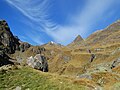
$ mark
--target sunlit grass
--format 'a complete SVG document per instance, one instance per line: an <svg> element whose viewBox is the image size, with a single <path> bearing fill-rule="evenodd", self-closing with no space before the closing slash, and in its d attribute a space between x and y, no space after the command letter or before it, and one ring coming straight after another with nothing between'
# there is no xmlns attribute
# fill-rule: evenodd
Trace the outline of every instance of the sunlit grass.
<svg viewBox="0 0 120 90"><path fill-rule="evenodd" d="M45 73L35 70L32 69L27 67L23 67L23 68L15 70L3 71L0 72L0 90L5 90L5 89L9 90L13 90L14 89L18 86L22 88L22 90L28 89L29 88L31 90L85 90L85 86L77 85L78 84L73 84L71 80L64 77L59 76L50 74L49 73Z"/></svg>

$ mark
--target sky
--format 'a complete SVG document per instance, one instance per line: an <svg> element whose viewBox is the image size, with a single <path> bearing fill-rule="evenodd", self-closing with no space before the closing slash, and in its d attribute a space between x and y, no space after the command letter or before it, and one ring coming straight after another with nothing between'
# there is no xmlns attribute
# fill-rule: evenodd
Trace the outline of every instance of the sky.
<svg viewBox="0 0 120 90"><path fill-rule="evenodd" d="M81 35L84 39L97 30L101 30L107 27L107 26L120 19L120 0L0 0L0 19L3 19L7 21L10 28L12 32L15 36L18 36L21 41L28 42L33 45L41 45L51 41L53 41L57 43L61 43L62 45L66 45L70 43L74 40L77 35Z"/></svg>

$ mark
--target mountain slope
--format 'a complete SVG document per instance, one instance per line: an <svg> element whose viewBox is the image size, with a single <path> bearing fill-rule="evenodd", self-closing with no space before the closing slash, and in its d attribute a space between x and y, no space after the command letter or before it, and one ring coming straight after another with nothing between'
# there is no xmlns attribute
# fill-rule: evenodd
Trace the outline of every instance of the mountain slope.
<svg viewBox="0 0 120 90"><path fill-rule="evenodd" d="M16 88L28 89L29 88L30 90L43 89L49 90L51 89L62 90L66 89L71 90L78 90L82 89L83 90L87 88L87 90L112 90L115 88L119 88L120 84L120 21L118 21L105 28L107 29L101 30L96 32L91 35L85 40L79 35L76 38L72 43L67 46L63 46L54 42L50 42L46 44L39 46L33 46L27 43L21 42L19 40L19 46L20 50L15 50L15 53L11 54L7 54L10 56L15 59L17 59L16 62L19 61L21 62L20 65L15 65L18 67L22 67L16 70L10 69L6 70L7 66L2 66L6 68L5 69L5 71L1 66L0 69L0 88L5 89L11 89L9 90ZM33 69L28 67L26 63L29 57L33 57L37 54L40 54L44 56L48 62L48 66L49 72L47 73L43 73L38 70ZM14 35L10 34L10 29L4 29L6 28L6 24L2 23L4 24L1 24L2 27L0 35L1 39L0 44L0 58L2 55L2 60L5 60L4 56L6 53L4 54L5 48L12 48L8 45L10 44L6 41L10 41L12 44L14 40ZM13 37L13 39L8 40L9 34ZM6 43L9 47L6 47Z"/></svg>
<svg viewBox="0 0 120 90"><path fill-rule="evenodd" d="M104 46L112 44L120 43L120 20L119 20L115 22L106 28L102 30L99 30L90 35L89 37L83 40L81 37L81 36L76 37L74 41L68 45L68 47L73 48L77 48L81 47L84 48L95 47Z"/></svg>
<svg viewBox="0 0 120 90"><path fill-rule="evenodd" d="M91 84L91 87L84 84L85 85L77 85L77 83L74 83L74 80L72 78L60 76L55 74L45 73L39 72L41 71L33 70L33 69L26 67L22 67L24 68L15 69L12 71L8 70L4 71L5 72L0 71L0 90L15 90L13 89L18 90L85 90L89 88L90 89L94 88L94 85ZM86 84L88 83L86 82L85 82ZM95 85L97 86L96 83Z"/></svg>
<svg viewBox="0 0 120 90"><path fill-rule="evenodd" d="M98 46L102 45L106 45L111 44L120 43L120 20L117 21L106 28L104 30L100 30L90 35L86 40L87 45L92 45L93 46L98 45Z"/></svg>

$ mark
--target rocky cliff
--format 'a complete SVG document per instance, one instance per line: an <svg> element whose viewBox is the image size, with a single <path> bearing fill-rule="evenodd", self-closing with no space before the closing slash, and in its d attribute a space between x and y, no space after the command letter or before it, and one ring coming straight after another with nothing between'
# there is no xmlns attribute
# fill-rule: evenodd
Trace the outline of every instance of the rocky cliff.
<svg viewBox="0 0 120 90"><path fill-rule="evenodd" d="M1 20L0 23L0 66L8 64L11 64L11 62L13 65L14 59L13 62L12 62L8 59L17 58L15 57L10 58L11 54L15 54L16 51L21 52L23 52L27 50L31 45L29 43L21 42L17 36L14 36L10 30L10 29L6 21L5 20Z"/></svg>
<svg viewBox="0 0 120 90"><path fill-rule="evenodd" d="M20 45L18 37L14 36L10 30L10 29L6 21L5 20L1 20L3 21L0 21L0 43L2 43L5 49L5 52L10 54L15 53L15 50L19 50L19 45Z"/></svg>

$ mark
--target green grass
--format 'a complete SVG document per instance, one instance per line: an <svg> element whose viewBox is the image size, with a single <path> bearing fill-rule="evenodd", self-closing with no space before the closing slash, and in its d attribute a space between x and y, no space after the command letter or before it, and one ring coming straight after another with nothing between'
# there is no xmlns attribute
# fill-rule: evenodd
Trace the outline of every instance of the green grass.
<svg viewBox="0 0 120 90"><path fill-rule="evenodd" d="M25 90L29 88L31 90L85 90L86 87L84 86L78 85L73 83L70 79L60 76L47 73L40 72L27 67L23 67L23 68L15 70L0 71L0 90L12 90L16 88L18 86L22 88L22 90Z"/></svg>

